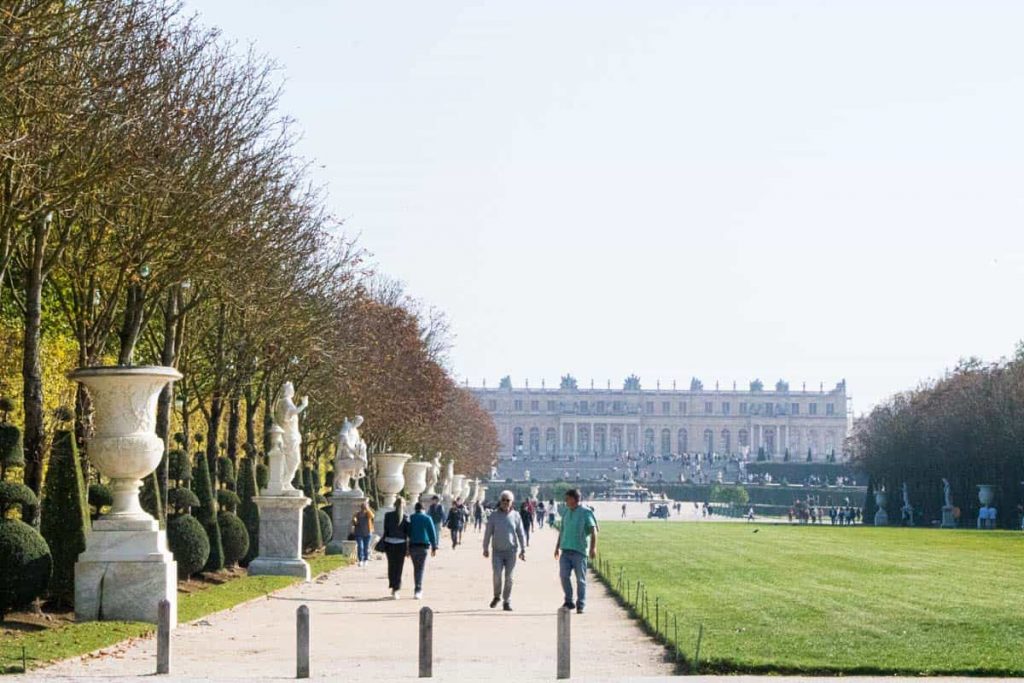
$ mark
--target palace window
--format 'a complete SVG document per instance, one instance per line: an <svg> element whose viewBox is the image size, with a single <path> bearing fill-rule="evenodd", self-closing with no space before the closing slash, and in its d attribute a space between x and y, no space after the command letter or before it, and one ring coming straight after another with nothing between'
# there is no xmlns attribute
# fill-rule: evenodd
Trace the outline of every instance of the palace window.
<svg viewBox="0 0 1024 683"><path fill-rule="evenodd" d="M550 412L555 412L557 409L557 405L556 401L550 399L547 403L547 411Z"/></svg>
<svg viewBox="0 0 1024 683"><path fill-rule="evenodd" d="M597 413L600 414L604 414L605 410L605 402L603 401L598 401L596 407Z"/></svg>
<svg viewBox="0 0 1024 683"><path fill-rule="evenodd" d="M815 403L810 403L808 407L808 411L810 415L816 415L817 413L817 404Z"/></svg>
<svg viewBox="0 0 1024 683"><path fill-rule="evenodd" d="M800 415L800 410L799 412L800 405L797 403L791 403L791 414L794 415Z"/></svg>
<svg viewBox="0 0 1024 683"><path fill-rule="evenodd" d="M492 399L488 401L488 409L492 412L496 412L497 408L497 401L493 399Z"/></svg>
<svg viewBox="0 0 1024 683"><path fill-rule="evenodd" d="M685 415L687 414L687 404L684 402L679 402L678 406L680 414Z"/></svg>
<svg viewBox="0 0 1024 683"><path fill-rule="evenodd" d="M728 402L723 402L722 405L722 414L725 415L729 415L731 411L731 404Z"/></svg>
<svg viewBox="0 0 1024 683"><path fill-rule="evenodd" d="M612 414L620 414L622 410L622 404L618 401L614 401L612 404Z"/></svg>
<svg viewBox="0 0 1024 683"><path fill-rule="evenodd" d="M584 400L579 402L579 408L580 412L585 414L589 412L589 408L588 401Z"/></svg>
<svg viewBox="0 0 1024 683"><path fill-rule="evenodd" d="M666 401L662 402L662 415L666 415L670 414L671 409L671 405L669 401Z"/></svg>
<svg viewBox="0 0 1024 683"><path fill-rule="evenodd" d="M522 411L523 407L523 403L521 399L515 399L514 402L514 410L517 411Z"/></svg>
<svg viewBox="0 0 1024 683"><path fill-rule="evenodd" d="M765 414L768 416L774 416L774 403L764 403Z"/></svg>
<svg viewBox="0 0 1024 683"><path fill-rule="evenodd" d="M827 403L826 406L826 415L830 415L828 416L834 415L834 404L832 403Z"/></svg>
<svg viewBox="0 0 1024 683"><path fill-rule="evenodd" d="M705 402L704 407L705 405L705 414L712 414L713 412L713 403L711 402Z"/></svg>
<svg viewBox="0 0 1024 683"><path fill-rule="evenodd" d="M653 414L654 412L654 402L652 401L647 401L645 404L645 413L648 414Z"/></svg>
<svg viewBox="0 0 1024 683"><path fill-rule="evenodd" d="M686 429L680 429L677 435L678 451L680 454L684 453L688 451L688 433Z"/></svg>
<svg viewBox="0 0 1024 683"><path fill-rule="evenodd" d="M535 400L531 401L531 408L530 408L532 412L539 412L539 401Z"/></svg>
<svg viewBox="0 0 1024 683"><path fill-rule="evenodd" d="M739 410L741 415L745 415L748 414L748 404L745 402L740 402L739 406Z"/></svg>

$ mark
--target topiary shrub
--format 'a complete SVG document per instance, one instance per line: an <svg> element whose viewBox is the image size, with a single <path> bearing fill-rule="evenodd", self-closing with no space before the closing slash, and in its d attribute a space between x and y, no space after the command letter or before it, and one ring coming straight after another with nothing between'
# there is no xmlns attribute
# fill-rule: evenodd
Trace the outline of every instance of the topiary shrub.
<svg viewBox="0 0 1024 683"><path fill-rule="evenodd" d="M239 517L231 512L223 511L218 514L218 519L223 547L225 567L233 567L246 556L249 549L250 539L245 525Z"/></svg>
<svg viewBox="0 0 1024 683"><path fill-rule="evenodd" d="M17 519L0 519L0 565L3 569L0 573L0 621L9 611L26 606L45 591L52 574L52 560L49 548L42 536L29 525Z"/></svg>
<svg viewBox="0 0 1024 683"><path fill-rule="evenodd" d="M190 515L185 514L176 517L169 521L167 527L167 537L169 547L177 563L179 579L186 579L198 572L206 565L210 552L210 544L207 534L202 525L197 519Z"/></svg>
<svg viewBox="0 0 1024 683"><path fill-rule="evenodd" d="M179 449L175 449L168 452L168 478L174 481L179 485L183 482L191 481L192 477L192 468L191 463L187 454L184 450Z"/></svg>
<svg viewBox="0 0 1024 683"><path fill-rule="evenodd" d="M233 491L225 489L221 489L217 491L217 500L219 509L234 513L236 512L240 502L239 496Z"/></svg>
<svg viewBox="0 0 1024 683"><path fill-rule="evenodd" d="M174 516L187 514L192 507L198 508L201 504L197 496L190 489L182 487L175 487L168 490L168 509L173 510Z"/></svg>
<svg viewBox="0 0 1024 683"><path fill-rule="evenodd" d="M0 481L0 517L6 517L11 508L20 507L22 519L33 519L35 509L38 504L38 500L33 491L23 484L7 481Z"/></svg>
<svg viewBox="0 0 1024 683"><path fill-rule="evenodd" d="M221 485L225 486L229 489L234 490L236 485L236 476L234 464L230 458L222 456L217 459L218 479Z"/></svg>
<svg viewBox="0 0 1024 683"><path fill-rule="evenodd" d="M258 464L255 473L258 490L266 489L269 483L269 471L267 466L263 464Z"/></svg>
<svg viewBox="0 0 1024 683"><path fill-rule="evenodd" d="M159 485L156 472L155 471L144 478L142 487L139 494L140 503L141 507L155 519L159 520L163 518L163 502L161 498Z"/></svg>
<svg viewBox="0 0 1024 683"><path fill-rule="evenodd" d="M331 517L325 510L319 508L318 515L322 540L325 544L329 542L333 535L333 525Z"/></svg>
<svg viewBox="0 0 1024 683"><path fill-rule="evenodd" d="M257 492L256 485L256 477L253 459L248 457L240 461L237 483L237 494L240 499L238 510L238 515L246 527L249 537L249 547L247 552L240 562L241 566L247 566L250 561L255 558L258 551L259 526L260 522L259 510L253 499Z"/></svg>
<svg viewBox="0 0 1024 683"><path fill-rule="evenodd" d="M74 566L79 554L85 550L87 533L91 526L88 513L85 490L74 432L62 429L56 433L46 476L42 505L40 531L51 550L53 570L49 586L50 595L61 604L72 604L74 597Z"/></svg>
<svg viewBox="0 0 1024 683"><path fill-rule="evenodd" d="M25 463L24 458L21 430L16 426L6 422L0 423L0 478L4 475L10 467L23 467Z"/></svg>
<svg viewBox="0 0 1024 683"><path fill-rule="evenodd" d="M100 516L102 507L110 507L113 503L112 491L106 484L94 483L89 486L87 499L88 503L92 508L92 519L94 520Z"/></svg>
<svg viewBox="0 0 1024 683"><path fill-rule="evenodd" d="M321 531L318 513L319 509L316 505L315 500L312 468L308 466L302 466L296 474L296 479L301 483L301 487L305 495L313 502L303 510L303 547L309 551L317 550L325 545Z"/></svg>
<svg viewBox="0 0 1024 683"><path fill-rule="evenodd" d="M209 572L219 571L224 568L223 555L223 550L217 518L217 507L213 492L212 484L206 458L201 452L196 457L193 469L192 489L201 503L194 511L195 518L201 523L207 534L209 542L209 554L203 570Z"/></svg>

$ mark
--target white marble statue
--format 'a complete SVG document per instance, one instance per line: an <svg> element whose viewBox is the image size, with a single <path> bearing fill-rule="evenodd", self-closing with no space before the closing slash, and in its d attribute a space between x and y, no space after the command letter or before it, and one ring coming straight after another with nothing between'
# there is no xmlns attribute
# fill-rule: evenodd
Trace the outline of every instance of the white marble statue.
<svg viewBox="0 0 1024 683"><path fill-rule="evenodd" d="M438 452L430 463L430 466L427 471L427 486L423 494L424 497L431 497L437 494L435 488L440 481L442 467L440 463L441 454Z"/></svg>
<svg viewBox="0 0 1024 683"><path fill-rule="evenodd" d="M944 506L948 508L952 508L951 497L951 486L947 478L942 478L944 494Z"/></svg>
<svg viewBox="0 0 1024 683"><path fill-rule="evenodd" d="M448 460L441 482L442 496L451 497L456 493L452 489L454 474L454 460Z"/></svg>
<svg viewBox="0 0 1024 683"><path fill-rule="evenodd" d="M914 509L910 502L907 483L903 481L902 489L903 506L901 510L904 520L907 526L914 526L913 517Z"/></svg>
<svg viewBox="0 0 1024 683"><path fill-rule="evenodd" d="M293 401L295 391L292 382L285 382L282 387L282 396L274 405L273 415L274 425L281 429L281 443L282 463L279 469L280 479L280 491L288 495L297 490L290 484L301 461L301 436L299 428L298 417L308 406L308 397L304 396L298 406Z"/></svg>
<svg viewBox="0 0 1024 683"><path fill-rule="evenodd" d="M361 438L358 429L364 421L363 416L357 415L350 422L346 417L338 435L334 467L334 476L333 487L336 492L355 492L362 496L362 491L359 486L359 480L363 478L368 464L366 441Z"/></svg>

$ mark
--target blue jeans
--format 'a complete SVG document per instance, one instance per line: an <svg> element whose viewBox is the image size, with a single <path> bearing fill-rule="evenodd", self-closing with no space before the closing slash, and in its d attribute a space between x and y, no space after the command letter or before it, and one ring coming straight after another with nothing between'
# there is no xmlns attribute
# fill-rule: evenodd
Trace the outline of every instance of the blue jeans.
<svg viewBox="0 0 1024 683"><path fill-rule="evenodd" d="M369 547L371 539L371 535L355 535L355 539L357 544L357 561L369 561Z"/></svg>
<svg viewBox="0 0 1024 683"><path fill-rule="evenodd" d="M573 593L571 575L575 572L577 597L575 604L578 609L583 609L586 598L586 575L588 563L587 556L577 551L569 550L562 550L559 561L560 574L564 595L564 602L568 605L573 604Z"/></svg>

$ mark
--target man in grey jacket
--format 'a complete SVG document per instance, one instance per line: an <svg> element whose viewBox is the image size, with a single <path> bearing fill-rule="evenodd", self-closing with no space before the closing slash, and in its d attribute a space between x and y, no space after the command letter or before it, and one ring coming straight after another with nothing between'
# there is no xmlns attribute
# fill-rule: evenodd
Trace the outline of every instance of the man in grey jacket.
<svg viewBox="0 0 1024 683"><path fill-rule="evenodd" d="M505 490L499 495L499 508L488 517L483 540L483 554L485 558L491 557L493 576L493 598L489 606L494 609L501 600L505 611L511 611L510 598L517 555L519 559L525 561L525 539L522 519L513 506L513 495L511 491ZM504 584L502 575L504 571Z"/></svg>

